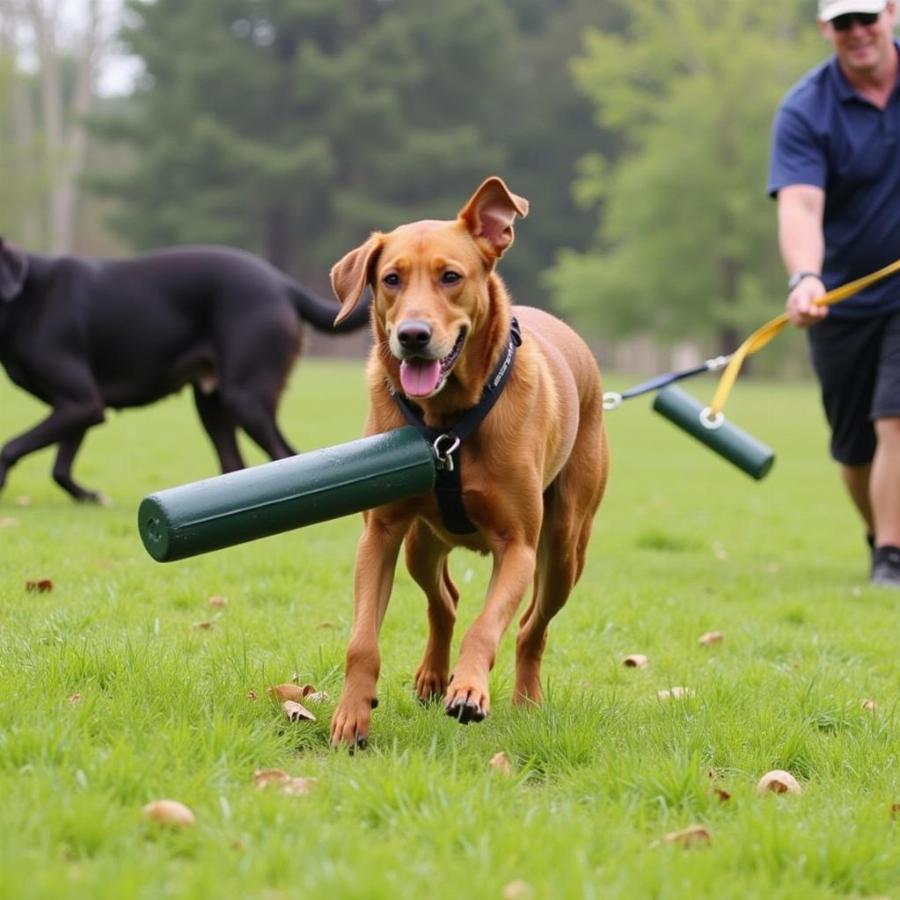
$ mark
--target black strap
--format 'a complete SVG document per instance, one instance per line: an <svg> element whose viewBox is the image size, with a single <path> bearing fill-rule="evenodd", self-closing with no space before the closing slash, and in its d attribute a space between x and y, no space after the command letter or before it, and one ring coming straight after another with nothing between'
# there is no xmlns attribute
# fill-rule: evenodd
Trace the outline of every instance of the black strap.
<svg viewBox="0 0 900 900"><path fill-rule="evenodd" d="M462 415L451 429L432 428L426 425L422 411L407 398L389 386L391 394L408 423L417 429L433 448L437 461L435 495L445 527L452 533L461 534L472 533L478 529L467 516L462 500L462 488L460 454L461 443L475 431L497 401L510 376L515 358L516 349L523 342L518 321L513 318L506 350L485 385L478 403Z"/></svg>

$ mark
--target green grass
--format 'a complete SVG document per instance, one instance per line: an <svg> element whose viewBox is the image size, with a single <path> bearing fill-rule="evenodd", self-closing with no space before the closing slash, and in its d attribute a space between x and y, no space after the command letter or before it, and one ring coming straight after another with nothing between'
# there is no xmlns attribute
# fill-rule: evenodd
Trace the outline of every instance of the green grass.
<svg viewBox="0 0 900 900"><path fill-rule="evenodd" d="M511 708L512 636L505 638L492 679L493 711L486 723L464 727L413 700L410 681L426 637L424 603L401 569L382 636L383 670L369 749L354 756L327 749L328 718L340 690L359 517L350 517L185 562L157 565L143 551L135 528L136 506L146 492L213 474L212 457L186 396L116 415L90 435L75 470L83 482L112 496L113 508L78 508L49 480L50 453L30 457L11 473L0 512L0 897L181 898L502 898L506 885L521 880L533 898L751 898L900 897L900 820L890 810L900 799L898 595L868 588L863 537L829 460L818 401L812 385L763 385L741 381L729 405L730 418L779 451L772 474L757 484L649 410L649 397L632 400L608 418L614 469L599 515L585 576L553 627L544 668L547 703L527 713ZM360 365L303 360L284 404L281 422L303 450L358 437L366 406ZM266 697L265 688L296 675L330 694L315 724L290 725ZM479 609L488 575L487 560L458 551L451 563L463 590L457 639ZM179 799L196 811L197 825L180 832L163 831L142 819L142 805L161 796ZM5 382L0 385L0 434L4 439L35 421L42 408ZM265 766L319 779L312 794L292 797L252 786L253 772ZM790 769L804 786L802 796L755 796L757 778L772 768ZM663 834L696 823L708 826L711 844L685 849L664 843ZM657 691L678 684L694 689L688 700L661 703ZM508 779L487 764L498 750L509 755L514 774ZM700 377L685 386L699 398L709 399L715 382ZM724 643L703 649L696 638L713 628L725 632ZM629 653L648 654L648 669L623 668ZM51 593L27 592L27 580L52 578ZM227 596L227 608L209 608L212 594ZM880 704L874 714L860 708L867 696ZM723 803L710 789L713 783L732 795Z"/></svg>

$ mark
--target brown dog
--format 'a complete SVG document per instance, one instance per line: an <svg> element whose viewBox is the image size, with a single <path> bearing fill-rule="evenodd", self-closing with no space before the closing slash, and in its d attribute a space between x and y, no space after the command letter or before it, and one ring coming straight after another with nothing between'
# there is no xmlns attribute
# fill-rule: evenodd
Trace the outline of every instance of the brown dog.
<svg viewBox="0 0 900 900"><path fill-rule="evenodd" d="M520 623L516 648L515 702L538 702L541 698L539 674L548 623L565 603L582 570L595 512L604 492L608 466L600 374L589 348L568 326L540 309L513 306L494 265L513 240L513 218L527 215L528 201L511 193L501 179L493 177L484 181L454 221L422 221L400 226L388 234L376 233L332 268L332 286L343 307L336 322L351 314L370 283L374 293L372 322L375 340L367 368L371 403L365 433L379 433L405 425L402 400L438 433L449 430L508 374L508 379L494 406L452 457L460 477L463 515L475 530L465 534L444 516L434 494L368 510L356 560L354 621L347 653L344 689L330 725L333 745L366 746L380 665L378 636L390 596L397 557L405 538L407 568L427 596L430 631L422 661L415 675L415 690L421 701L446 695L446 711L463 722L480 721L489 711L488 680L499 642L532 582L534 595ZM455 671L450 675L450 650L458 597L446 560L454 545L493 555L493 571L484 608L463 638ZM446 462L452 451L452 439L436 445L436 455ZM514 316L523 334L517 354L512 338Z"/></svg>

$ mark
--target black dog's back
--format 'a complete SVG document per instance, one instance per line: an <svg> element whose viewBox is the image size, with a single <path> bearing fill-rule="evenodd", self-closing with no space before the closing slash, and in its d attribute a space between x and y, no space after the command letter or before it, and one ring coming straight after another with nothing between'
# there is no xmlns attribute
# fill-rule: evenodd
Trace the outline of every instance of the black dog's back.
<svg viewBox="0 0 900 900"><path fill-rule="evenodd" d="M236 441L236 427L244 429L273 459L294 453L275 422L277 403L299 351L303 321L328 329L338 307L320 299L262 259L237 249L208 246L169 248L126 259L51 257L23 253L0 242L0 359L15 382L54 407L48 418L0 450L0 488L10 467L23 456L49 444L61 445L53 477L77 499L95 499L97 495L76 485L70 475L72 460L87 428L102 420L104 407L144 406L191 383L200 417L215 448L223 472L244 466ZM357 318L341 331L359 327L369 319L365 309Z"/></svg>

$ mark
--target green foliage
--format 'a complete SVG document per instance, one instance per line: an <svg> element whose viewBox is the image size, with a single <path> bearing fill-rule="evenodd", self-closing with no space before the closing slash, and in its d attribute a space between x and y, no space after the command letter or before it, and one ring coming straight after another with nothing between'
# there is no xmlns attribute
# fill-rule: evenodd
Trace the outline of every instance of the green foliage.
<svg viewBox="0 0 900 900"><path fill-rule="evenodd" d="M133 22L124 35L129 47L144 59L147 74L134 97L117 114L94 121L96 135L131 148L132 163L119 171L105 167L89 180L93 187L118 202L115 229L137 248L184 242L222 241L247 247L311 280L321 282L331 264L375 228L388 228L413 218L453 216L484 176L498 173L532 202L533 216L517 231L518 251L503 262L503 274L521 302L548 305L539 273L552 263L556 246L586 249L592 232L592 214L573 203L570 188L576 158L611 143L593 124L589 102L576 92L568 62L587 26L620 27L623 17L616 8L590 0L504 0L500 3L477 0L353 0L285 0L178 3L132 3Z"/></svg>
<svg viewBox="0 0 900 900"><path fill-rule="evenodd" d="M509 80L510 22L502 6L465 0L451 4L402 0L393 3L278 0L263 3L161 2L132 5L140 20L126 33L132 49L144 59L148 72L127 118L100 126L140 148L132 172L96 181L124 203L119 226L137 247L202 240L226 241L257 250L287 269L326 268L376 226L389 227L427 208L429 215L454 213L483 176L503 167L504 151L485 132Z"/></svg>
<svg viewBox="0 0 900 900"><path fill-rule="evenodd" d="M586 35L584 54L572 64L578 85L594 103L598 123L620 135L622 153L585 156L574 191L582 203L599 205L601 215L597 248L587 253L564 251L548 277L556 302L588 327L614 336L648 331L672 338L734 335L754 327L777 310L785 289L775 241L774 207L765 195L770 124L784 90L824 51L807 4L746 0L666 0L656 5L629 4L630 24L625 36L594 30Z"/></svg>
<svg viewBox="0 0 900 900"><path fill-rule="evenodd" d="M890 806L900 800L896 594L866 585L867 547L825 449L826 432L813 385L748 384L736 391L728 410L734 421L778 449L775 468L763 482L755 483L651 411L643 397L607 416L613 467L581 582L552 626L545 662L546 704L522 711L510 706L514 638L503 640L492 677L493 709L485 723L461 727L435 706L420 708L410 688L427 630L424 600L401 566L382 632L382 673L369 750L352 756L327 748L328 720L338 693L352 610L353 560L361 523L356 515L179 563L155 564L139 546L134 509L148 491L210 475L214 463L187 394L116 416L90 434L77 465L80 477L113 497L113 508L77 507L49 479L50 449L18 464L0 501L0 618L4 634L0 666L0 894L18 899L251 897L497 899L513 881L525 881L534 897L780 900L889 896L900 881L900 842ZM361 432L366 403L362 366L305 360L296 374L283 406L285 432L305 449L351 440ZM313 724L289 725L264 691L294 675L328 692ZM487 559L457 550L450 566L461 588L458 638L479 611L490 573ZM140 816L143 804L163 796L179 799L196 811L197 825L182 832L157 829ZM19 432L42 412L41 404L4 384L0 436ZM257 767L319 779L309 796L288 796L251 784ZM794 770L803 795L756 797L756 780L773 767ZM707 825L713 841L688 850L665 843L662 835L695 823ZM660 701L656 692L677 685L694 690L684 701ZM492 770L487 762L501 750L511 761L511 779ZM648 669L624 668L621 659L634 651L650 656ZM698 635L717 628L726 638L713 648L698 645ZM52 578L48 594L25 591L27 579ZM690 390L708 398L713 380L698 378ZM212 593L229 599L224 609L207 605ZM874 714L860 708L865 696L879 702Z"/></svg>

